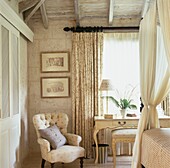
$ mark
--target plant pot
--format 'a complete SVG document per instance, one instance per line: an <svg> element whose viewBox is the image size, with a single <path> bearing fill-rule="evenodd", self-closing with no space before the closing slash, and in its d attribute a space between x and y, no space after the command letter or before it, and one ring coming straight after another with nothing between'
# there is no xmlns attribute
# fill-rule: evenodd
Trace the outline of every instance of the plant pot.
<svg viewBox="0 0 170 168"><path fill-rule="evenodd" d="M126 109L121 109L120 111L122 118L125 118L126 114Z"/></svg>

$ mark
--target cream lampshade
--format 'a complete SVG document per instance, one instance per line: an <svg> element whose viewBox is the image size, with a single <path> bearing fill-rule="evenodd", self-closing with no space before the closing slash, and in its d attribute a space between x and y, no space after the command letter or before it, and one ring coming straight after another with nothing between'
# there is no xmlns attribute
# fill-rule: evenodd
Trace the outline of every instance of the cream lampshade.
<svg viewBox="0 0 170 168"><path fill-rule="evenodd" d="M100 86L99 90L102 91L106 91L106 97L107 95L106 100L106 112L108 115L108 91L109 91L113 90L113 86L111 80L109 79L103 79Z"/></svg>

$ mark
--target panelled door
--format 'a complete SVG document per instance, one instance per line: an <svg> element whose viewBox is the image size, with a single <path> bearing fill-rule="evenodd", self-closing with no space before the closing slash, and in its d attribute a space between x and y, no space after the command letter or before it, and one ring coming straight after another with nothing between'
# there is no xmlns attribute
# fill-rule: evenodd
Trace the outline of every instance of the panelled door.
<svg viewBox="0 0 170 168"><path fill-rule="evenodd" d="M0 15L0 168L15 168L19 167L19 157L20 127L20 123L19 100L19 46L19 32L5 19Z"/></svg>

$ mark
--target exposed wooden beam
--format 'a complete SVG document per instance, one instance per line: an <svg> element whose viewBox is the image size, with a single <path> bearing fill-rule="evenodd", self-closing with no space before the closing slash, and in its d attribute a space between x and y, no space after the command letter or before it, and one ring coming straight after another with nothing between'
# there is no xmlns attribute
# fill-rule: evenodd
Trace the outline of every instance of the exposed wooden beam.
<svg viewBox="0 0 170 168"><path fill-rule="evenodd" d="M36 5L39 1L40 0L26 0L28 1L23 1L19 2L19 13L21 13L31 8Z"/></svg>
<svg viewBox="0 0 170 168"><path fill-rule="evenodd" d="M110 25L113 23L113 19L114 13L113 14L114 10L113 12L114 6L114 0L110 0L109 13L109 25Z"/></svg>
<svg viewBox="0 0 170 168"><path fill-rule="evenodd" d="M142 11L141 16L143 18L147 12L149 8L150 2L150 0L145 0L144 6Z"/></svg>
<svg viewBox="0 0 170 168"><path fill-rule="evenodd" d="M26 24L29 20L40 7L45 1L46 0L40 0L37 4L25 18L25 19Z"/></svg>
<svg viewBox="0 0 170 168"><path fill-rule="evenodd" d="M80 26L80 22L79 13L79 0L74 0L74 4L75 16L76 22L76 26Z"/></svg>
<svg viewBox="0 0 170 168"><path fill-rule="evenodd" d="M46 9L44 2L40 7L41 14L43 23L45 28L47 29L48 27L48 19Z"/></svg>

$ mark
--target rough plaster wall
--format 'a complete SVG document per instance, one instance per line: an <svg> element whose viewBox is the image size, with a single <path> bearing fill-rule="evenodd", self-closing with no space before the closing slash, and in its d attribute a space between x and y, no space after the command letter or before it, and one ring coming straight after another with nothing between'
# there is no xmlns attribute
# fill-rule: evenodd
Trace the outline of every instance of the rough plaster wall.
<svg viewBox="0 0 170 168"><path fill-rule="evenodd" d="M21 152L20 150L21 160L23 160L28 154L29 149L28 146L28 112L27 107L28 109L28 83L27 66L27 40L22 36L20 36L20 102L21 120L21 140L20 138L21 144Z"/></svg>
<svg viewBox="0 0 170 168"><path fill-rule="evenodd" d="M63 29L65 27L71 27L75 26L75 21L59 21L49 20L49 29L44 29L42 22L32 21L29 22L29 26L34 33L34 42L28 44L28 64L29 84L28 82L29 88L29 113L28 111L29 119L29 134L30 148L30 152L39 152L39 146L37 143L37 137L35 133L35 130L33 126L32 120L32 116L38 113L51 112L63 112L67 113L69 117L69 121L68 132L71 132L72 123L71 104L71 97L67 98L41 98L41 94L40 79L42 77L70 77L70 94L71 92L71 60L72 36L72 32L64 32ZM40 73L40 58L41 52L54 52L56 51L69 51L70 55L70 72L64 73ZM107 24L101 20L99 21L91 20L82 22L81 26L103 26Z"/></svg>
<svg viewBox="0 0 170 168"><path fill-rule="evenodd" d="M64 112L68 114L69 118L69 128L68 130L70 133L71 129L71 97L65 98L41 98L40 83L40 78L43 77L69 77L71 82L71 64L70 65L70 71L65 73L41 73L40 70L40 58L41 52L47 52L70 51L68 52L71 53L71 47L72 47L71 38L72 32L68 33L63 31L63 27L69 26L69 27L73 26L73 22L61 21L59 22L55 21L51 21L49 24L49 28L45 30L41 22L33 22L29 24L32 26L30 26L34 33L35 34L33 43L28 43L28 69L29 69L28 73L29 83L28 82L29 88L28 92L29 96L29 110L28 114L29 120L29 130L30 152L38 152L39 150L39 146L37 143L37 136L36 136L32 121L33 115L38 114L36 113L53 112ZM71 54L70 54L69 55L70 59L69 57L70 63L71 61ZM71 85L70 83L70 87L71 89Z"/></svg>

